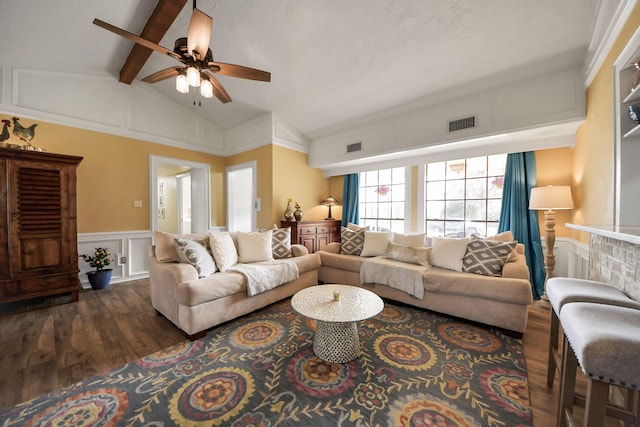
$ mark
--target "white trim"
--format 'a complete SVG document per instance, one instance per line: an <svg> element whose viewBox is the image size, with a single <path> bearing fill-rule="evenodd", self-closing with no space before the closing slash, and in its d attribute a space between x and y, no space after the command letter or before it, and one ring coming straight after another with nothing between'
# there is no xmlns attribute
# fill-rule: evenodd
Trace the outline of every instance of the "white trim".
<svg viewBox="0 0 640 427"><path fill-rule="evenodd" d="M636 6L637 0L601 0L598 5L592 36L585 65L585 88L590 85L597 74L626 22Z"/></svg>

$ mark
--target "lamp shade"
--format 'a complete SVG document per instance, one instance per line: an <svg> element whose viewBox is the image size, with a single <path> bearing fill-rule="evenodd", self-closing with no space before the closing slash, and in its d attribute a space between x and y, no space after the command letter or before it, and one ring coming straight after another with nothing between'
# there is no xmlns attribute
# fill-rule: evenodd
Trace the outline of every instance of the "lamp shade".
<svg viewBox="0 0 640 427"><path fill-rule="evenodd" d="M531 190L529 209L534 210L564 210L573 209L573 204L571 190L571 186L548 186L544 187L536 187Z"/></svg>
<svg viewBox="0 0 640 427"><path fill-rule="evenodd" d="M329 196L322 201L321 200L321 204L325 206L334 206L338 205L338 201L334 198L331 196Z"/></svg>
<svg viewBox="0 0 640 427"><path fill-rule="evenodd" d="M187 79L186 74L182 73L176 77L176 90L181 93L189 93L189 85Z"/></svg>

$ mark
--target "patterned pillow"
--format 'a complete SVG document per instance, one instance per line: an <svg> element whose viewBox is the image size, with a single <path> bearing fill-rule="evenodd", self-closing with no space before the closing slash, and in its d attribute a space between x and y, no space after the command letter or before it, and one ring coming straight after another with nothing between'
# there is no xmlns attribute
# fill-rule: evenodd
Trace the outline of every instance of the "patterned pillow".
<svg viewBox="0 0 640 427"><path fill-rule="evenodd" d="M210 240L210 247L217 266L220 271L223 272L227 270L238 262L238 255L237 250L231 235L227 232L211 233Z"/></svg>
<svg viewBox="0 0 640 427"><path fill-rule="evenodd" d="M517 241L505 242L477 238L473 238L468 245L466 253L463 259L463 267L462 271L472 273L488 276L499 277L502 275L502 268L511 255L517 244Z"/></svg>
<svg viewBox="0 0 640 427"><path fill-rule="evenodd" d="M385 258L412 264L421 265L428 267L430 266L429 259L432 248L430 247L412 247L390 242L384 255Z"/></svg>
<svg viewBox="0 0 640 427"><path fill-rule="evenodd" d="M341 248L340 253L350 255L360 255L362 251L364 244L364 234L367 229L362 229L358 231L354 231L349 229L345 227L341 227Z"/></svg>
<svg viewBox="0 0 640 427"><path fill-rule="evenodd" d="M176 251L181 262L188 263L192 265L197 270L199 279L210 275L216 272L216 265L211 255L207 249L205 241L176 238L175 241Z"/></svg>
<svg viewBox="0 0 640 427"><path fill-rule="evenodd" d="M272 248L273 258L276 259L288 258L292 257L291 246L291 229L289 226L288 228L274 229L272 236Z"/></svg>

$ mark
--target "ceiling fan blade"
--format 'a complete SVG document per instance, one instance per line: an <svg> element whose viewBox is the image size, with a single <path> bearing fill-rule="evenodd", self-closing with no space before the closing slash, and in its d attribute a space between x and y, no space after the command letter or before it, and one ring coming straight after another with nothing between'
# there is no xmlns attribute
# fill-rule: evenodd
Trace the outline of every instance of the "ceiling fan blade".
<svg viewBox="0 0 640 427"><path fill-rule="evenodd" d="M227 103L232 101L229 95L221 84L213 75L203 72L202 75L208 79L212 83L214 95L223 103Z"/></svg>
<svg viewBox="0 0 640 427"><path fill-rule="evenodd" d="M264 71L248 67L238 65L215 62L209 62L208 66L219 67L218 71L212 71L218 74L239 78L261 81L270 82L271 73Z"/></svg>
<svg viewBox="0 0 640 427"><path fill-rule="evenodd" d="M182 62L181 58L179 55L172 51L136 35L127 31L121 29L96 18L93 22L96 25L114 33L135 42L136 43L160 53L165 54L174 58Z"/></svg>
<svg viewBox="0 0 640 427"><path fill-rule="evenodd" d="M180 68L170 67L171 68L164 69L150 75L142 79L143 82L151 83L155 83L178 75Z"/></svg>
<svg viewBox="0 0 640 427"><path fill-rule="evenodd" d="M211 39L212 23L212 18L195 8L194 7L188 31L187 40L187 45L188 51L194 58L202 60L207 53Z"/></svg>

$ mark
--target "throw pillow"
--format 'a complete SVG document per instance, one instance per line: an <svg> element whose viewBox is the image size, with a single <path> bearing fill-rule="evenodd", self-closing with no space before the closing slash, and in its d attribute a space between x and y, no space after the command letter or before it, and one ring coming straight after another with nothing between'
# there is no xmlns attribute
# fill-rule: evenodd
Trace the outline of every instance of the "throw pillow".
<svg viewBox="0 0 640 427"><path fill-rule="evenodd" d="M467 248L469 242L469 238L439 238L436 237L432 238L433 246L430 256L430 262L433 266L456 271L462 271L463 261Z"/></svg>
<svg viewBox="0 0 640 427"><path fill-rule="evenodd" d="M288 258L292 257L291 246L291 229L289 226L288 228L274 229L272 231L272 250L273 258L276 259Z"/></svg>
<svg viewBox="0 0 640 427"><path fill-rule="evenodd" d="M395 233L393 238L393 242L399 244L412 247L420 247L425 246L425 233L417 234L405 234Z"/></svg>
<svg viewBox="0 0 640 427"><path fill-rule="evenodd" d="M176 238L195 240L202 240L206 242L208 241L208 234L188 234L178 235L157 230L154 234L155 255L158 262L166 263L171 262L180 262L177 251L175 241Z"/></svg>
<svg viewBox="0 0 640 427"><path fill-rule="evenodd" d="M492 236L488 236L484 239L489 240L505 242L510 242L515 240L512 231L506 231ZM515 247L507 261L508 262L515 262L518 258L518 254Z"/></svg>
<svg viewBox="0 0 640 427"><path fill-rule="evenodd" d="M267 230L263 232L240 232L237 234L238 248L238 262L243 263L247 263L273 260L272 251L272 240L273 230Z"/></svg>
<svg viewBox="0 0 640 427"><path fill-rule="evenodd" d="M412 247L390 242L386 251L383 256L386 258L402 262L426 266L429 267L429 259L432 248L428 247Z"/></svg>
<svg viewBox="0 0 640 427"><path fill-rule="evenodd" d="M222 232L218 233L214 233L210 235L210 248L217 266L220 271L223 272L227 270L232 266L238 263L238 254L233 240L231 236L228 232Z"/></svg>
<svg viewBox="0 0 640 427"><path fill-rule="evenodd" d="M345 227L341 227L341 246L340 253L350 255L360 255L362 251L364 243L364 234L367 229L362 229L358 231L354 231L349 229Z"/></svg>
<svg viewBox="0 0 640 427"><path fill-rule="evenodd" d="M502 268L509 258L516 246L517 241L505 242L475 238L469 242L466 253L463 259L463 271L487 276L500 277L502 272Z"/></svg>
<svg viewBox="0 0 640 427"><path fill-rule="evenodd" d="M216 265L211 255L207 249L205 241L176 238L174 240L178 256L181 262L190 264L197 270L199 279L200 278L206 277L216 272Z"/></svg>
<svg viewBox="0 0 640 427"><path fill-rule="evenodd" d="M365 230L364 235L364 242L362 251L360 255L363 256L380 256L384 254L386 250L388 245L391 241L393 237L394 232L378 232Z"/></svg>
<svg viewBox="0 0 640 427"><path fill-rule="evenodd" d="M349 229L353 231L359 231L364 229L368 230L369 228L369 226L359 226L359 225L348 222L347 227Z"/></svg>

